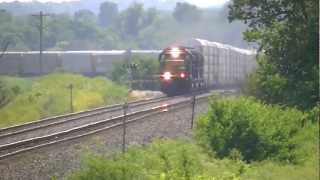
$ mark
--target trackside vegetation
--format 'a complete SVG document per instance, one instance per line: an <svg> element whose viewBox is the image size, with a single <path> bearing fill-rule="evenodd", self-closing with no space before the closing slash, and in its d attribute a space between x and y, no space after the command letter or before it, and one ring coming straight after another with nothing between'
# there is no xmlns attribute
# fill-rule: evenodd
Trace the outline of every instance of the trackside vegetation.
<svg viewBox="0 0 320 180"><path fill-rule="evenodd" d="M197 134L199 138L210 150L214 151L216 156L221 158L236 155L245 161L259 161L269 159L286 162L295 163L307 155L303 154L299 156L298 149L299 143L296 139L300 135L300 132L306 130L313 120L306 114L293 108L288 108L275 105L266 105L251 98L225 98L227 99L213 100L211 103L210 109L207 115L201 118L198 122L198 127Z"/></svg>
<svg viewBox="0 0 320 180"><path fill-rule="evenodd" d="M319 132L318 125L319 108L315 108L311 111L303 112L299 110L276 105L267 105L253 98L237 97L212 99L209 111L198 120L194 138L190 140L173 140L165 139L157 140L149 145L141 147L137 146L129 148L126 154L116 154L112 155L100 154L91 154L85 156L82 169L68 177L71 180L97 179L102 180L130 179L171 180L179 179L184 180L203 180L212 179L216 180L267 179L292 179L296 180L307 179L314 180L319 179L319 163L318 136Z"/></svg>
<svg viewBox="0 0 320 180"><path fill-rule="evenodd" d="M73 84L73 107L74 111L79 111L104 105L119 103L125 99L128 93L127 87L116 84L103 77L90 78L75 74L61 73L55 73L53 74L32 78L4 77L0 77L0 127L4 127L41 119L47 117L71 112L70 103L70 84Z"/></svg>
<svg viewBox="0 0 320 180"><path fill-rule="evenodd" d="M245 39L249 42L257 43L264 55L258 59L258 68L256 73L251 76L247 93L265 102L275 104L286 105L292 107L296 107L303 110L312 109L319 101L319 64L318 60L319 54L319 0L289 1L279 1L275 0L265 1L234 0L229 6L229 21L241 20L246 23L249 27L244 34Z"/></svg>
<svg viewBox="0 0 320 180"><path fill-rule="evenodd" d="M132 88L137 89L159 89L158 77L157 76L159 73L159 67L160 65L158 59L153 56L149 55L133 55L130 59L130 61L123 61L114 63L112 71L108 74L107 75L111 80L119 84L127 84L132 83ZM130 75L129 71L130 69L131 73Z"/></svg>

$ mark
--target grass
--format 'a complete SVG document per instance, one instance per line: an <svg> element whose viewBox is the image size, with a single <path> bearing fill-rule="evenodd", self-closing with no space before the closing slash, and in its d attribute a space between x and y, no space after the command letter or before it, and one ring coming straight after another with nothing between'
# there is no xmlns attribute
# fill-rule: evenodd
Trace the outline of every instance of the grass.
<svg viewBox="0 0 320 180"><path fill-rule="evenodd" d="M164 139L155 141L151 144L143 147L131 147L125 155L117 154L111 156L92 154L86 156L84 162L82 169L68 177L69 180L116 180L120 179L125 180L185 180L240 180L273 180L277 179L286 180L315 180L319 179L318 172L319 168L317 159L313 156L315 159L310 158L306 163L300 164L285 164L270 160L249 163L236 159L224 158L220 159L210 155L200 146L195 142L188 140L173 140Z"/></svg>
<svg viewBox="0 0 320 180"><path fill-rule="evenodd" d="M70 89L68 88L71 83L73 84L73 103L74 111L79 111L91 108L123 102L129 92L126 87L118 85L102 77L90 78L74 74L60 74L56 73L34 78L1 77L0 78L2 85L4 94L6 94L7 102L0 109L0 127L6 127L36 120L51 116L59 115L70 112Z"/></svg>
<svg viewBox="0 0 320 180"><path fill-rule="evenodd" d="M116 154L112 155L100 154L94 154L86 155L82 168L67 178L71 180L84 180L88 179L97 180L116 180L120 179L125 180L177 180L270 180L278 179L283 180L315 180L319 179L319 129L318 125L319 121L314 119L318 115L319 107L310 112L302 112L292 108L266 105L251 98L229 98L217 100L211 104L209 112L200 120L196 131L198 136L194 139L190 140L177 140L163 139L154 141L152 144L145 146L138 146L130 147L126 154ZM217 153L215 149L209 144L213 141L226 141L232 137L235 128L238 135L244 137L250 132L256 132L259 140L264 141L271 144L277 154L268 152L262 159L252 159L248 162L242 154L242 153L250 148L248 145L246 149L238 143L247 143L247 141L234 142L230 141L227 142L232 149L223 155ZM287 146L278 146L278 143L287 143L281 141L290 141L289 145L290 145L289 154L294 157L295 161L289 159L276 157L287 157L288 151ZM210 135L215 127L223 128L222 124L226 124L225 130L214 136ZM239 133L239 125L243 126L243 134ZM238 120L234 119L230 114L235 115L237 112ZM277 116L283 122L274 122ZM263 125L271 122L275 123L273 125L269 124L269 128ZM220 120L215 119L217 118L216 112L218 113ZM289 125L295 122L300 122L298 124ZM300 120L303 120L303 126L301 126ZM221 123L215 124L211 120ZM263 145L260 149L265 150ZM290 142L294 142L292 147ZM288 132L291 136L287 137ZM262 153L257 150L256 153ZM236 149L240 147L243 149ZM251 110L246 109L254 108Z"/></svg>

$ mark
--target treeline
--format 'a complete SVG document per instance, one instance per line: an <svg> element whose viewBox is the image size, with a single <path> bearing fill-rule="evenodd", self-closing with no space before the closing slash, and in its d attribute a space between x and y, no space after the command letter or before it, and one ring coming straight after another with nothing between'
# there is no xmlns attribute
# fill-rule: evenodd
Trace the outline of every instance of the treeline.
<svg viewBox="0 0 320 180"><path fill-rule="evenodd" d="M165 11L152 8L145 8L143 4L135 3L131 4L127 9L120 10L117 4L106 1L100 5L100 10L98 14L86 9L79 10L73 14L64 13L52 14L44 18L44 28L43 45L45 50L100 50L123 49L129 48L134 49L160 49L174 42L194 37L202 38L230 44L237 46L246 47L248 44L243 41L241 33L245 29L245 25L239 22L229 24L227 20L227 7L219 9L200 9L193 5L186 3L177 3L173 11ZM0 10L0 46L9 43L8 50L24 51L25 50L39 50L39 18L31 15L14 15L8 11Z"/></svg>
<svg viewBox="0 0 320 180"><path fill-rule="evenodd" d="M308 109L316 106L319 101L319 63L318 59L319 55L319 1L315 0L295 1L285 1L285 2L273 0L267 3L263 2L256 2L244 0L236 0L230 5L229 20L242 20L248 24L249 28L245 33L245 38L250 42L254 42L260 45L261 55L259 59L259 66L257 71L251 78L249 82L248 93L255 96L268 103L286 105L303 109Z"/></svg>

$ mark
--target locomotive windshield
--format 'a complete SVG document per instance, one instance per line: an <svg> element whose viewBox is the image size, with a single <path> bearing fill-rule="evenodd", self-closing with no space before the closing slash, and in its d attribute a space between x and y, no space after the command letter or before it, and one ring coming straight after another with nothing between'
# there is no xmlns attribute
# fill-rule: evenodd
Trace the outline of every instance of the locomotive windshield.
<svg viewBox="0 0 320 180"><path fill-rule="evenodd" d="M175 72L185 71L186 69L185 59L185 55L183 54L182 53L179 57L175 58L172 57L171 54L163 54L160 58L160 63L161 69L166 71Z"/></svg>

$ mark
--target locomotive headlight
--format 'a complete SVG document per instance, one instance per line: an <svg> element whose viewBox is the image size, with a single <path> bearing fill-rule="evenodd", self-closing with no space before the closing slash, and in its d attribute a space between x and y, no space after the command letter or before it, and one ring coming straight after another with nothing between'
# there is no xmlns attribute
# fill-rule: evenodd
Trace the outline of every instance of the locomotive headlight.
<svg viewBox="0 0 320 180"><path fill-rule="evenodd" d="M165 72L163 75L163 78L166 80L170 80L172 76L173 75L169 72Z"/></svg>
<svg viewBox="0 0 320 180"><path fill-rule="evenodd" d="M172 48L170 53L173 58L178 58L179 57L181 52L180 52L179 48L175 47Z"/></svg>
<svg viewBox="0 0 320 180"><path fill-rule="evenodd" d="M185 78L186 76L186 74L185 73L181 73L180 76L181 78Z"/></svg>

